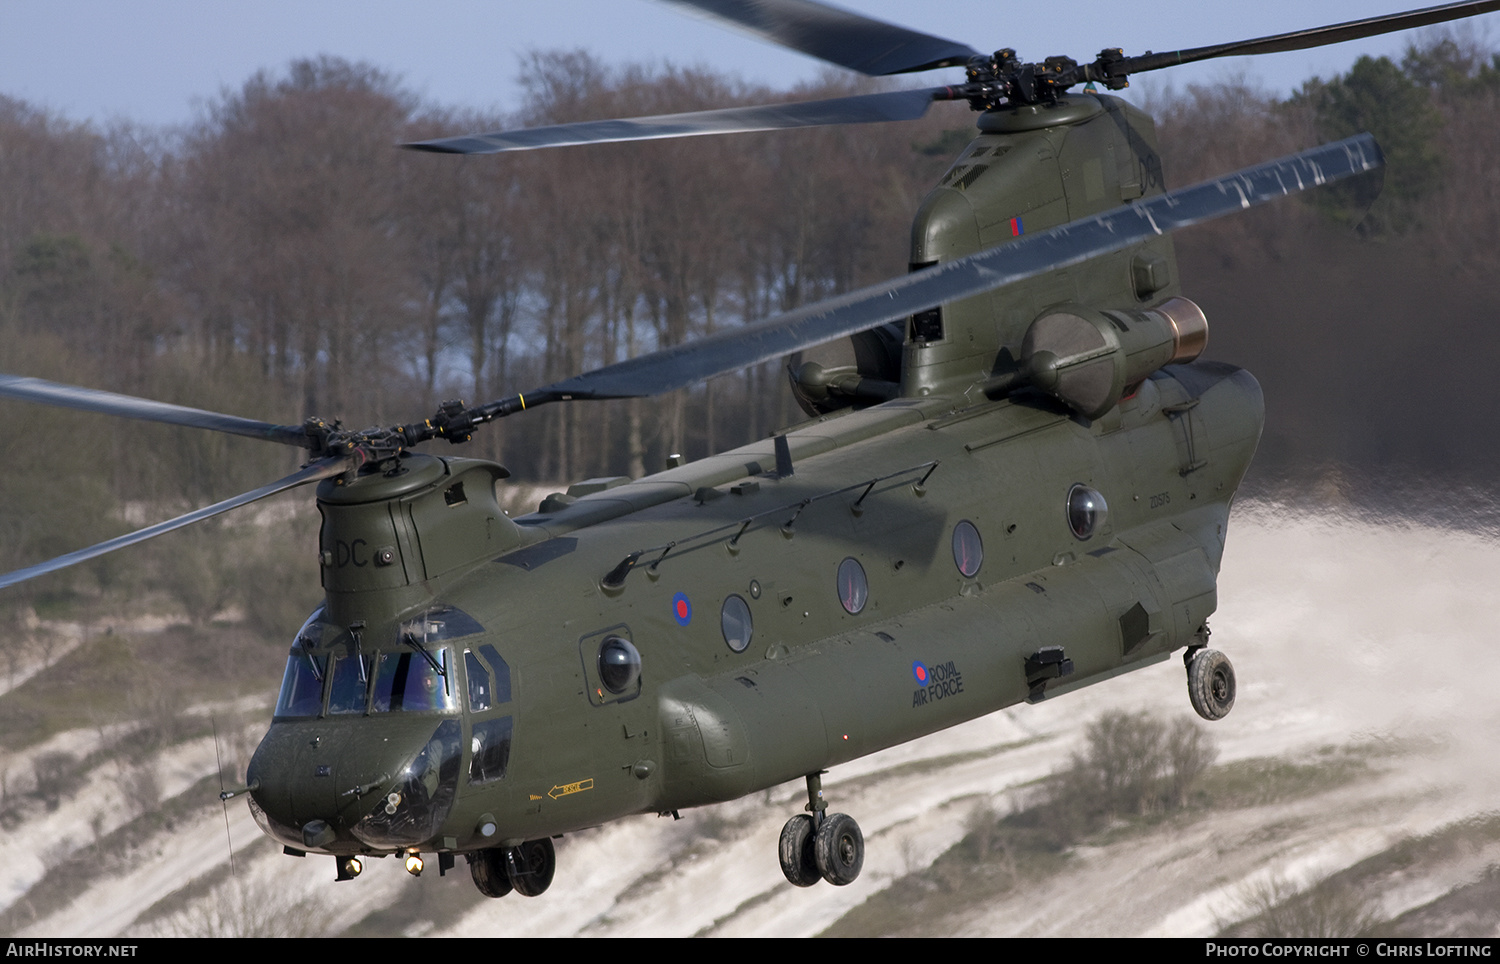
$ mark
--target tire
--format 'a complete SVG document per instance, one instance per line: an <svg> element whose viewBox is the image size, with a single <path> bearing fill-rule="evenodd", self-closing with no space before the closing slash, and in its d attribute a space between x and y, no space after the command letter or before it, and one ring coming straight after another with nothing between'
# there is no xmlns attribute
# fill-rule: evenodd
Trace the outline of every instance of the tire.
<svg viewBox="0 0 1500 964"><path fill-rule="evenodd" d="M513 889L506 871L505 849L501 848L489 848L482 850L470 852L467 856L472 877L477 888L485 897L496 898L504 897Z"/></svg>
<svg viewBox="0 0 1500 964"><path fill-rule="evenodd" d="M864 845L862 834L855 820L844 814L831 814L826 817L816 834L814 845L815 858L823 879L836 886L842 886L852 883L858 877L863 865Z"/></svg>
<svg viewBox="0 0 1500 964"><path fill-rule="evenodd" d="M814 848L815 829L812 815L800 814L787 821L781 833L778 850L781 868L788 881L797 887L810 887L823 878L815 857Z"/></svg>
<svg viewBox="0 0 1500 964"><path fill-rule="evenodd" d="M1233 707L1236 694L1236 680L1231 662L1224 654L1215 650L1203 649L1194 656L1188 666L1188 686L1190 701L1195 711L1205 720L1214 721L1225 718Z"/></svg>
<svg viewBox="0 0 1500 964"><path fill-rule="evenodd" d="M530 897L538 896L545 892L552 882L555 870L555 851L550 838L541 838L507 849L506 870L509 882L517 893Z"/></svg>

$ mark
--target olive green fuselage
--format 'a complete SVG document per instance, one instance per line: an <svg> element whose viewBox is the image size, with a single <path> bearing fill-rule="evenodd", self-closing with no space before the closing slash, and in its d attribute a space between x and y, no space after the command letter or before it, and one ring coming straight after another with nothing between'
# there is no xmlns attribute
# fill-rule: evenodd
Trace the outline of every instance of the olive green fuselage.
<svg viewBox="0 0 1500 964"><path fill-rule="evenodd" d="M438 599L474 618L483 632L449 641L457 650L492 645L509 667L509 699L480 714L451 713L464 727L456 799L440 830L409 848L464 850L564 833L634 812L658 812L734 798L1028 699L1027 656L1060 645L1075 673L1045 685L1047 696L1159 659L1190 642L1212 611L1230 501L1258 440L1263 416L1257 384L1242 370L1200 363L1166 369L1107 417L1086 425L1036 398L1013 398L962 409L937 396L896 402L815 422L788 434L794 474L776 478L774 445L764 442L581 497L560 511L520 518L514 531L526 544L441 583ZM256 759L257 801L288 828L323 819L341 833L334 851L368 850L343 832L383 797L389 777L437 729L442 713L404 712L277 721ZM500 716L514 719L504 779L469 785L473 725ZM643 658L638 692L619 699L601 690L596 651L610 633L632 640ZM1103 494L1109 514L1089 539L1075 537L1064 509L1069 490L1080 482ZM369 595L363 646L395 632L377 618L385 590L329 597L335 620L350 623ZM736 654L721 631L721 607L732 594L746 601L754 624L748 648ZM868 601L857 615L846 612L837 582L839 564L852 556L868 576ZM982 565L964 577L954 556L953 528L967 519L983 539ZM613 592L600 583L627 555L675 541L670 552L646 552ZM434 461L451 477L484 466L464 460ZM462 659L453 659L453 686L466 708ZM496 834L479 835L483 814L494 818Z"/></svg>
<svg viewBox="0 0 1500 964"><path fill-rule="evenodd" d="M1258 442L1264 415L1258 385L1245 371L1205 362L1163 368L1091 421L1014 378L998 393L996 376L1016 372L1024 336L1038 315L1065 305L1116 313L1156 306L1179 293L1169 240L1162 239L963 302L908 323L899 368L860 369L892 401L824 416L787 432L782 465L770 439L638 480L590 480L515 521L501 513L495 491L506 470L490 463L413 454L379 471L319 487L325 604L294 645L277 717L250 767L253 803L263 828L294 849L327 852L472 851L562 834L637 812L660 812L736 798L1027 700L1047 698L1159 660L1200 638L1211 611L1231 501ZM1081 96L1056 106L985 114L978 137L923 204L912 229L916 269L1162 191L1150 120L1113 98ZM602 651L614 640L614 654L638 652L640 671L615 678Z"/></svg>

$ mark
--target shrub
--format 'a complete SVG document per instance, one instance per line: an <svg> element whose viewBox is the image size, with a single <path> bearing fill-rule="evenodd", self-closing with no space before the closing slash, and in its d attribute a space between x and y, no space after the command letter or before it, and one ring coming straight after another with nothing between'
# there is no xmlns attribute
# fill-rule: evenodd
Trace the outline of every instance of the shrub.
<svg viewBox="0 0 1500 964"><path fill-rule="evenodd" d="M1190 719L1180 718L1169 725L1149 713L1106 712L1087 727L1083 749L1072 756L1070 764L1048 780L1027 812L1017 816L1045 834L1055 846L1065 846L1114 818L1177 810L1186 804L1191 787L1216 759L1218 753L1211 736Z"/></svg>

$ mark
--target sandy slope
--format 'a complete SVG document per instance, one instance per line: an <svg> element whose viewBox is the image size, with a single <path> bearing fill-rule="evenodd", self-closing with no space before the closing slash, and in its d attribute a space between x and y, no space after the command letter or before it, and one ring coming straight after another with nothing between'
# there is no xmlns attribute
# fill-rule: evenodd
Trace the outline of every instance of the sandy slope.
<svg viewBox="0 0 1500 964"><path fill-rule="evenodd" d="M1500 648L1492 628L1499 592L1500 544L1489 538L1426 527L1349 521L1323 525L1316 517L1256 505L1237 513L1221 580L1213 643L1233 657L1241 684L1235 713L1212 728L1224 761L1263 755L1313 755L1318 748L1390 736L1433 740L1379 775L1314 798L1220 814L1078 854L1065 872L989 905L956 904L951 916L922 929L933 934L1205 935L1240 906L1247 887L1264 878L1311 881L1387 847L1399 839L1497 806L1500 794L1500 706L1491 695L1500 674ZM379 906L417 898L470 907L446 933L457 935L811 935L819 932L901 874L923 867L961 836L965 819L982 796L1005 808L1007 791L1048 772L1077 745L1084 724L1108 708L1189 713L1180 662L1174 660L1036 707L1018 707L837 769L824 780L831 801L860 820L869 848L863 877L849 888L792 889L781 877L774 853L779 827L803 802L799 784L672 821L639 817L559 842L558 879L543 898L476 901L462 864L445 880L410 880L393 861L375 861L358 883L337 885L338 902L329 902L332 868L322 860L293 860L265 846L241 860L242 887L256 886L291 905L302 896L318 901L306 929L335 934ZM132 919L155 899L201 874L224 875L224 825L215 802L193 826L179 826L127 880L101 881L67 910L40 922L32 932L59 935L140 934ZM1384 897L1389 915L1420 904L1480 874L1500 854L1471 854ZM71 832L48 821L17 829L25 852ZM233 822L237 850L253 830L241 810ZM14 900L28 874L6 880ZM939 768L908 765L962 755ZM202 746L183 751L202 761Z"/></svg>

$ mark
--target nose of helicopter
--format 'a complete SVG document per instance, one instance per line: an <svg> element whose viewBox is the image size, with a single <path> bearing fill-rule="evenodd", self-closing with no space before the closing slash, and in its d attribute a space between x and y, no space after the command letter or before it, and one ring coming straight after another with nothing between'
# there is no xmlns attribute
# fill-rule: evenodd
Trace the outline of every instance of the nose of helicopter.
<svg viewBox="0 0 1500 964"><path fill-rule="evenodd" d="M347 727L323 725L323 721L273 723L254 754L248 772L252 800L264 830L282 842L297 848L322 848L337 836L340 791L349 780L347 760L352 734ZM318 833L320 827L328 829L328 833ZM304 835L304 827L313 832Z"/></svg>
<svg viewBox="0 0 1500 964"><path fill-rule="evenodd" d="M393 847L415 845L435 832L450 805L457 774L458 720L431 721L418 731L409 726L387 727L369 719L325 720L274 722L254 754L248 771L254 813L265 832L282 843L303 850L361 848L359 843Z"/></svg>

